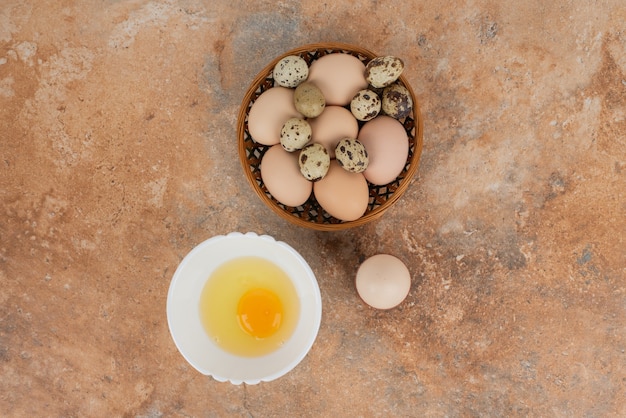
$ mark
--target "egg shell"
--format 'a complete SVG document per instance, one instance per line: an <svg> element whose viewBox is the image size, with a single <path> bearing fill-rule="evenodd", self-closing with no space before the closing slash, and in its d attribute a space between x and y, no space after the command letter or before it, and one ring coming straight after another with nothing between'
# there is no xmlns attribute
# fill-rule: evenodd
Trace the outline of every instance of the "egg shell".
<svg viewBox="0 0 626 418"><path fill-rule="evenodd" d="M298 160L301 173L307 180L314 181L320 181L328 172L331 160L328 152L323 145L316 143L312 143L303 148L300 152Z"/></svg>
<svg viewBox="0 0 626 418"><path fill-rule="evenodd" d="M262 157L260 169L262 179L270 194L277 200L287 206L296 207L305 203L310 196L312 191L312 183L304 178L300 172L297 154L291 153L284 150L279 143L269 148Z"/></svg>
<svg viewBox="0 0 626 418"><path fill-rule="evenodd" d="M364 302L373 307L379 309L390 309L399 305L406 297L410 291L411 281L411 276L409 270L401 260L394 256L387 254L378 254L368 258L362 263L357 272L355 283L358 294Z"/></svg>
<svg viewBox="0 0 626 418"><path fill-rule="evenodd" d="M312 62L309 68L309 76L307 81L313 83L320 88L326 100L327 105L334 105L343 106L348 105L358 91L368 87L368 83L364 77L365 69L365 64L356 57L346 53L340 53L338 52L325 55Z"/></svg>
<svg viewBox="0 0 626 418"><path fill-rule="evenodd" d="M362 172L367 168L369 161L368 155L366 149L358 140L351 138L343 138L338 144L335 150L336 161L339 163L341 167L348 171L358 173Z"/></svg>
<svg viewBox="0 0 626 418"><path fill-rule="evenodd" d="M305 82L296 87L294 93L294 103L296 110L306 117L314 118L320 115L323 111L326 105L326 102L321 90L313 83Z"/></svg>
<svg viewBox="0 0 626 418"><path fill-rule="evenodd" d="M273 70L272 76L276 84L283 87L294 88L307 79L309 70L308 65L302 57L295 55L289 55L279 60Z"/></svg>
<svg viewBox="0 0 626 418"><path fill-rule="evenodd" d="M314 183L313 190L314 195L320 205L327 213L336 218L343 221L351 221L359 219L364 214L367 209L369 201L369 189L366 181L362 173L352 173L341 168L337 162L333 160L325 177L319 181Z"/></svg>
<svg viewBox="0 0 626 418"><path fill-rule="evenodd" d="M400 58L392 56L384 56L380 57L376 57L366 64L365 77L366 79L372 87L381 88L388 86L397 80L404 70L404 63Z"/></svg>
<svg viewBox="0 0 626 418"><path fill-rule="evenodd" d="M335 148L340 140L347 137L352 138L356 138L358 134L359 130L358 122L352 114L350 110L340 106L326 106L325 110L316 118L308 120L312 130L312 141L324 145L329 152L331 158L335 158Z"/></svg>
<svg viewBox="0 0 626 418"><path fill-rule="evenodd" d="M280 143L286 151L291 152L301 149L311 140L312 132L310 125L306 120L299 118L291 118L286 121L281 130L280 137Z"/></svg>
<svg viewBox="0 0 626 418"><path fill-rule="evenodd" d="M396 119L401 119L407 116L411 113L413 107L413 103L411 95L407 88L400 84L394 83L384 88L382 95L382 99L381 108L384 113Z"/></svg>
<svg viewBox="0 0 626 418"><path fill-rule="evenodd" d="M368 167L363 173L366 179L371 183L377 185L385 185L395 180L402 171L407 162L409 147L409 142L408 137L403 125L397 119L384 115L380 115L374 119L365 123L359 132L358 139L365 147L368 153L369 161Z"/></svg>
<svg viewBox="0 0 626 418"><path fill-rule="evenodd" d="M254 102L251 107L248 114L248 130L253 140L258 143L270 146L280 143L280 133L283 126L286 121L291 118L304 118L296 109L294 103L294 90L288 88L277 86L264 91Z"/></svg>
<svg viewBox="0 0 626 418"><path fill-rule="evenodd" d="M350 110L357 119L361 121L368 121L377 116L380 112L382 104L381 100L377 93L368 89L363 89L358 92L351 101L350 106Z"/></svg>

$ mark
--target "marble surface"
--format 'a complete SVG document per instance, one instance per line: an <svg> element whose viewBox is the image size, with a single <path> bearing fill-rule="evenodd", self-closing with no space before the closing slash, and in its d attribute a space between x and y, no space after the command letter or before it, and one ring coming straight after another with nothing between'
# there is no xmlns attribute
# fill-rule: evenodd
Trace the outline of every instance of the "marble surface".
<svg viewBox="0 0 626 418"><path fill-rule="evenodd" d="M0 9L0 413L7 417L56 416L216 417L343 416L381 417L394 416L464 417L471 416L626 417L626 10L622 0L501 2L495 1L242 1L158 0L59 2L3 0ZM403 198L378 222L336 233L305 231L277 217L250 191L237 157L235 117L250 80L274 57L301 44L326 41L356 43L381 55L397 55L406 62L406 76L418 96L426 125L420 169ZM280 380L251 386L220 383L195 371L182 359L169 334L165 314L166 295L173 272L186 253L204 239L233 231L264 233L289 243L305 257L318 277L324 308L319 337L303 362ZM402 258L412 273L412 289L404 303L392 311L375 311L359 301L352 281L361 260L382 251Z"/></svg>

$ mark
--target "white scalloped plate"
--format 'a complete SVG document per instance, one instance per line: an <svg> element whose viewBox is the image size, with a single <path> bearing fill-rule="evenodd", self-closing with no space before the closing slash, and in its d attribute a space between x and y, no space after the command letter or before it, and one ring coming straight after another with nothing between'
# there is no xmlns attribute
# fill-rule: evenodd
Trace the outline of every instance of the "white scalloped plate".
<svg viewBox="0 0 626 418"><path fill-rule="evenodd" d="M269 381L279 378L293 369L302 361L311 348L317 336L321 320L322 305L320 292L316 278L310 267L300 254L290 246L267 235L234 232L208 239L197 246L186 255L174 273L169 289L166 308L169 329L176 346L185 359L199 372L222 382L228 381L234 384L256 384L262 381ZM281 267L292 280L299 297L301 314L295 330L291 338L277 350L267 355L259 357L241 357L228 353L215 344L205 332L200 319L199 302L201 292L208 278L215 269L226 261L243 256L256 256L263 257Z"/></svg>

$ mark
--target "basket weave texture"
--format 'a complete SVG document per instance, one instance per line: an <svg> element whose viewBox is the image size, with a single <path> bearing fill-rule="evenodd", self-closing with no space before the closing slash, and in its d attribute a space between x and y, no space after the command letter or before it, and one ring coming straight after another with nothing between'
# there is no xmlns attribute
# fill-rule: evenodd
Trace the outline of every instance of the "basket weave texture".
<svg viewBox="0 0 626 418"><path fill-rule="evenodd" d="M238 139L239 157L248 181L259 198L278 215L292 223L306 228L323 231L336 231L363 225L379 218L403 195L418 167L423 145L423 123L418 102L412 89L403 74L398 81L407 88L413 99L413 113L401 120L409 139L409 152L405 166L397 178L387 185L379 186L368 183L370 196L367 209L363 216L353 221L342 221L331 216L321 207L312 194L303 205L296 207L287 206L277 201L269 192L262 181L260 169L262 157L269 147L255 142L250 135L248 128L248 114L256 99L264 92L274 86L272 71L278 61L287 55L299 55L309 64L323 56L332 53L347 53L356 57L366 64L377 55L366 49L352 45L340 43L318 43L305 45L287 52L277 57L264 68L252 82L243 99L238 116Z"/></svg>

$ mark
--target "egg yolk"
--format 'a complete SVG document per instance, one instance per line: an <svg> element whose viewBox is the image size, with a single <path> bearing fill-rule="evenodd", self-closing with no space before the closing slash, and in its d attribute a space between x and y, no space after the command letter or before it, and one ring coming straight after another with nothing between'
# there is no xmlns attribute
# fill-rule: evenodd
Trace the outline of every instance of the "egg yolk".
<svg viewBox="0 0 626 418"><path fill-rule="evenodd" d="M283 306L278 296L269 290L259 288L250 290L243 295L239 301L237 309L237 316L240 327L248 334L258 339L262 339L272 336L280 327L283 316Z"/></svg>

